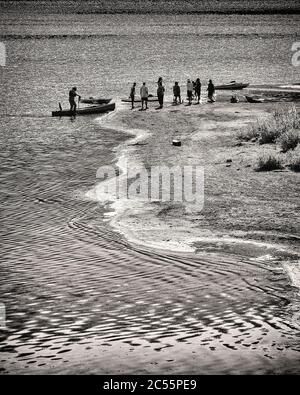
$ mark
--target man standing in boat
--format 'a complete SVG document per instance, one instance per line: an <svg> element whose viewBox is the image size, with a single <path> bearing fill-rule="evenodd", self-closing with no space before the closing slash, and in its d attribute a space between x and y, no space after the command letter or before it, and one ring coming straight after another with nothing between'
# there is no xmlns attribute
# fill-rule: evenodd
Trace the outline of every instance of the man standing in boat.
<svg viewBox="0 0 300 395"><path fill-rule="evenodd" d="M77 106L75 101L75 97L78 96L80 102L80 95L77 94L77 87L73 87L69 92L69 96L70 110L71 111L75 113L76 113L76 110Z"/></svg>

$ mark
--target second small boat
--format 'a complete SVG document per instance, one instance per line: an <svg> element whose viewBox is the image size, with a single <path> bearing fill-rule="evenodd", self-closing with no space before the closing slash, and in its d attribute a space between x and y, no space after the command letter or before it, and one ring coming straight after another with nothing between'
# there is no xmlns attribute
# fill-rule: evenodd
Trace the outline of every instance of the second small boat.
<svg viewBox="0 0 300 395"><path fill-rule="evenodd" d="M249 83L238 83L235 81L231 81L229 84L217 85L215 87L216 90L240 90L245 88L248 87Z"/></svg>
<svg viewBox="0 0 300 395"><path fill-rule="evenodd" d="M149 96L148 98L148 102L153 102L158 101L158 97L156 96ZM126 102L131 103L131 98L122 98L121 100L122 102ZM141 101L142 100L138 97L137 96L134 100L135 103L140 103Z"/></svg>
<svg viewBox="0 0 300 395"><path fill-rule="evenodd" d="M111 98L105 99L107 98L97 98L91 97L89 98L84 98L80 100L80 103L93 104L107 104L112 100Z"/></svg>

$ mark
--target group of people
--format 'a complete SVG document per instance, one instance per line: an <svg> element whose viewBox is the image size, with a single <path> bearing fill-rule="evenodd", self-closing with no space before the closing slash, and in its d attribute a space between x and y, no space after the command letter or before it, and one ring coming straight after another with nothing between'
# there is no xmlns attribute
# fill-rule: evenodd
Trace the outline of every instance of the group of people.
<svg viewBox="0 0 300 395"><path fill-rule="evenodd" d="M201 89L202 85L198 77L195 82L188 79L186 84L188 104L191 105L193 97L197 100L197 104L201 103L200 102L201 94ZM155 109L163 109L165 89L163 85L162 77L159 77L157 84L157 95L159 106ZM149 95L148 88L144 81L140 89L140 94L142 106L142 110L148 110L148 101ZM81 97L77 92L77 88L73 87L69 92L69 96L70 110L75 113L77 107L75 99L77 96L80 102ZM181 89L177 81L175 81L173 88L174 103L182 103L181 94ZM213 83L210 78L207 89L208 93L208 101L212 103L215 101L215 88ZM131 105L133 110L136 94L136 82L134 82L131 88L130 93Z"/></svg>
<svg viewBox="0 0 300 395"><path fill-rule="evenodd" d="M144 81L140 89L140 94L142 106L142 110L147 110L148 108L148 104L149 92L145 82ZM163 85L162 77L159 77L158 81L157 82L157 94L159 105L160 106L156 109L160 109L163 108L164 98L165 89ZM129 97L131 100L132 110L134 107L134 105L136 93L136 82L134 82L131 88L130 94Z"/></svg>
<svg viewBox="0 0 300 395"><path fill-rule="evenodd" d="M191 81L189 78L186 85L188 104L191 105L194 97L199 105L200 102L202 85L199 77L195 81ZM157 84L157 95L159 106L155 109L161 109L163 108L165 88L164 89L162 77L159 77ZM142 110L148 110L148 101L149 95L148 88L144 81L140 89L140 94L142 106ZM173 88L174 103L182 103L181 94L181 89L179 85L178 81L175 81ZM216 99L215 92L215 88L213 83L210 78L207 89L208 95L208 102L214 103ZM136 82L134 82L131 88L129 97L131 100L131 106L133 110L134 105L136 94Z"/></svg>

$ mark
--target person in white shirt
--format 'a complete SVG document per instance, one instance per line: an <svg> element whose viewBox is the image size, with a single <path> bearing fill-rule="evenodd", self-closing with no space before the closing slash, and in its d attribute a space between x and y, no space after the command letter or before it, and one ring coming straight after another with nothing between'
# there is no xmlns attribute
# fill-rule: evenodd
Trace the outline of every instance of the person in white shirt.
<svg viewBox="0 0 300 395"><path fill-rule="evenodd" d="M143 84L140 89L140 93L142 105L142 110L144 110L144 102L145 104L145 110L148 109L148 89L145 82L143 82Z"/></svg>
<svg viewBox="0 0 300 395"><path fill-rule="evenodd" d="M193 84L190 80L189 78L187 81L187 95L189 103L189 105L191 105L193 93Z"/></svg>

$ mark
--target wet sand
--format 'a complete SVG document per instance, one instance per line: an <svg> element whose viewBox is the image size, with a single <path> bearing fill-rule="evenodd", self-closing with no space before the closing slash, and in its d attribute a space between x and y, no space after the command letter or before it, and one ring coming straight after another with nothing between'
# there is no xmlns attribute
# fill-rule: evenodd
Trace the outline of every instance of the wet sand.
<svg viewBox="0 0 300 395"><path fill-rule="evenodd" d="M146 166L200 166L204 167L205 187L205 200L203 208L201 201L195 203L181 202L134 201L134 206L126 199L113 202L112 206L116 211L112 224L125 234L127 238L164 249L173 249L185 251L195 251L194 241L213 242L218 238L222 241L232 243L237 239L248 245L252 240L257 246L287 251L299 253L299 226L298 193L299 174L291 171L286 168L281 171L269 172L255 172L255 167L258 157L263 153L278 153L274 144L260 146L256 143L240 143L236 137L236 133L258 118L268 116L278 103L253 104L242 102L235 104L228 103L228 93L217 98L221 102L189 106L166 103L164 110L156 111L153 103L148 111L139 112L139 107L131 111L123 104L123 108L104 121L104 125L133 134L137 137L120 146L118 152L119 157L118 164L119 168ZM172 145L173 138L182 140L182 147L176 147ZM162 238L161 229L166 230Z"/></svg>

